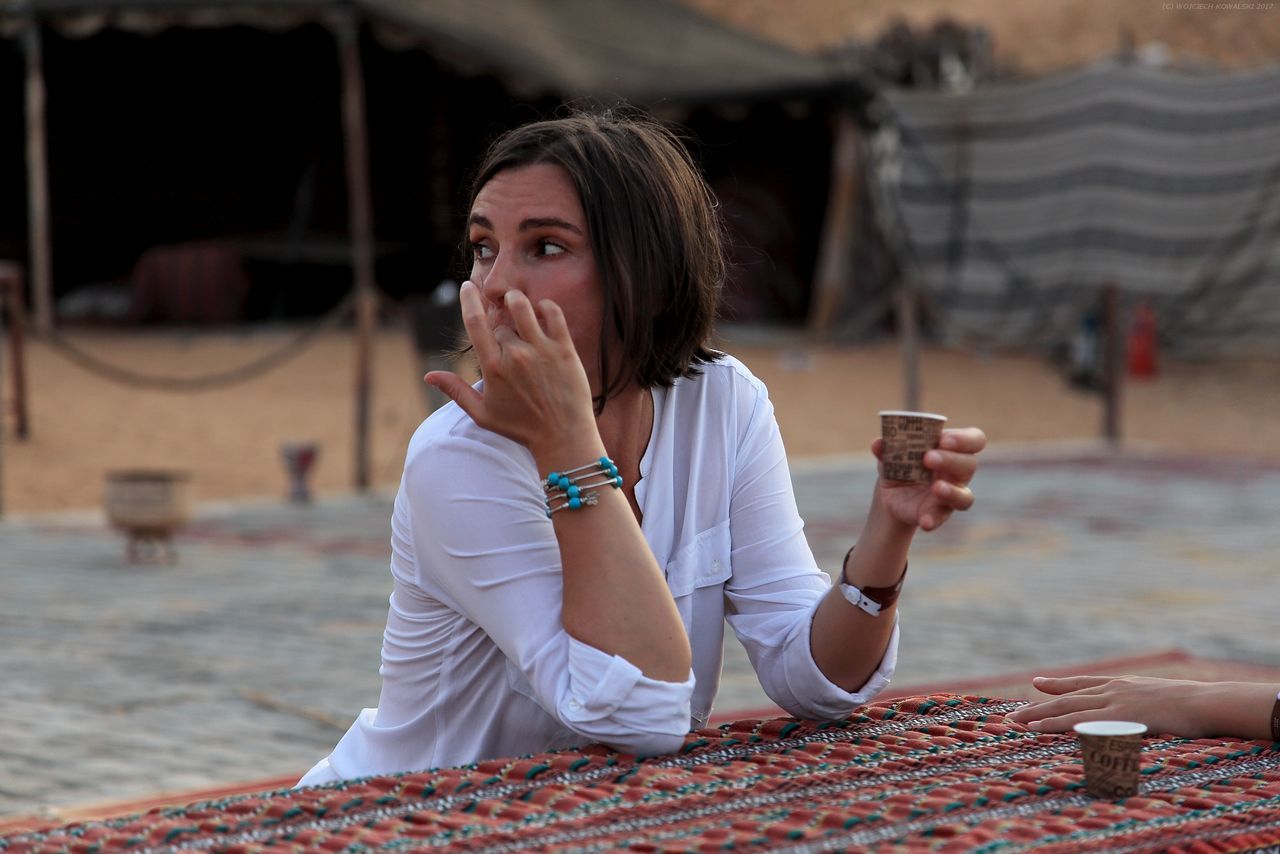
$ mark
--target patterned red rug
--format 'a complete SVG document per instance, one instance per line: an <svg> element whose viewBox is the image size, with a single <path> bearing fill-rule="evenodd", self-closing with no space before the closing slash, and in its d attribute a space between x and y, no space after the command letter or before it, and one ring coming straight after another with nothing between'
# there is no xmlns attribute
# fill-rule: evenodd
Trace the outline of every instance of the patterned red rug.
<svg viewBox="0 0 1280 854"><path fill-rule="evenodd" d="M1179 650L1169 650L1142 655L1096 661L1063 667L940 683L891 687L878 699L883 701L904 697L950 694L1015 699L1026 699L1040 695L1031 686L1031 676L1100 675L1140 675L1188 679L1271 682L1280 684L1280 669L1242 663L1200 658ZM100 820L136 814L161 807L176 807L200 801L211 801L290 787L300 777L303 769L290 774L201 789L162 793L146 798L84 805L59 809L52 815L22 815L0 819L0 836L54 827L71 822ZM728 711L713 716L711 726L737 720L773 718L782 714L777 708L769 708Z"/></svg>
<svg viewBox="0 0 1280 854"><path fill-rule="evenodd" d="M1280 743L1150 736L1143 742L1137 794L1119 798L1098 798L1085 791L1078 740L1074 736L1034 733L1004 718L1019 702L944 694L868 704L844 721L747 720L690 734L680 752L642 760L595 746L304 789L249 794L117 819L72 824L39 833L0 835L0 850L21 854L208 851L221 852L405 850L432 847L486 851L733 850L764 847L797 852L864 850L883 845L906 851L1077 852L1106 850L1142 852L1273 851L1280 842Z"/></svg>

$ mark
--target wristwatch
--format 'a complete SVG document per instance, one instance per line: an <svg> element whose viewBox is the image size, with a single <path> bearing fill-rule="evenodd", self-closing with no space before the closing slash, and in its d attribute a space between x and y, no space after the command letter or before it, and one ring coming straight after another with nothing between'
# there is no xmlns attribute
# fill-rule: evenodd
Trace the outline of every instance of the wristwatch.
<svg viewBox="0 0 1280 854"><path fill-rule="evenodd" d="M878 617L884 609L895 603L904 584L907 567L905 566L899 579L893 586L869 586L860 588L845 581L844 566L853 550L851 548L842 564L840 590L846 600L873 617Z"/></svg>

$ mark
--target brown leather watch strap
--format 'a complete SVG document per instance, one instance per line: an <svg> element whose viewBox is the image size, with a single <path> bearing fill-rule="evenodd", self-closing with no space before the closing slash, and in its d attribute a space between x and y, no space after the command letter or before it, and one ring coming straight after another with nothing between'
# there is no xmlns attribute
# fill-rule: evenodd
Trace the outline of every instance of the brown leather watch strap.
<svg viewBox="0 0 1280 854"><path fill-rule="evenodd" d="M1280 742L1280 693L1278 693L1271 715L1271 733L1273 741Z"/></svg>
<svg viewBox="0 0 1280 854"><path fill-rule="evenodd" d="M857 587L849 582L845 573L847 562L856 545L846 553L842 564L840 577L842 585L858 590L862 597L878 606L881 611L895 603L903 586L909 563L905 564L901 575L895 584L888 586L873 586Z"/></svg>

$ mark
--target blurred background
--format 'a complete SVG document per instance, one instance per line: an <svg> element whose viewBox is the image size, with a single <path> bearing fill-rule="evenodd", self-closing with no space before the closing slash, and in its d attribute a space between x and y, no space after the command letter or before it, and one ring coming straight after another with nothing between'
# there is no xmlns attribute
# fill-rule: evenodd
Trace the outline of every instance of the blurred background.
<svg viewBox="0 0 1280 854"><path fill-rule="evenodd" d="M431 297L440 281L464 276L458 252L467 169L497 132L572 105L633 103L680 127L721 201L733 244L721 340L770 382L793 455L862 451L875 430L874 409L906 405L945 410L957 421L982 423L997 442L1099 438L1276 457L1280 324L1280 14L1273 3L864 0L407 0L208 2L189 0L8 0L0 11L0 260L5 293L0 508L11 513L97 504L104 471L137 465L186 468L201 498L275 494L281 487L280 445L305 440L322 448L313 477L322 492L395 484L407 437L432 403L420 389L421 368L449 338L452 308Z"/></svg>

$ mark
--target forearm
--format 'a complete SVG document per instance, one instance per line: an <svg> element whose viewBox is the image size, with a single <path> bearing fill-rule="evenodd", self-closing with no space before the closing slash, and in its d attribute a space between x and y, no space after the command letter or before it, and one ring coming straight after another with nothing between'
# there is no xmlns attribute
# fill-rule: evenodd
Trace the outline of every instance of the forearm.
<svg viewBox="0 0 1280 854"><path fill-rule="evenodd" d="M596 488L597 505L555 512L552 517L560 550L563 581L562 621L565 631L574 638L606 653L623 657L649 678L679 683L687 679L691 664L690 643L667 585L622 490L606 486ZM534 455L541 473L564 470L604 455L604 446L597 440L577 443L571 449L538 450Z"/></svg>
<svg viewBox="0 0 1280 854"><path fill-rule="evenodd" d="M813 620L810 642L814 661L831 682L847 691L856 691L875 673L885 653L895 623L896 603L883 608L878 616L872 616L846 600L839 590L840 577L819 604ZM846 559L843 578L858 588L890 586L901 579L915 528L892 519L878 501L873 501L862 535Z"/></svg>
<svg viewBox="0 0 1280 854"><path fill-rule="evenodd" d="M1280 685L1259 683L1224 682L1220 683L1199 683L1194 691L1189 691L1187 701L1191 707L1193 723L1198 724L1194 733L1196 737L1233 736L1249 739L1268 739L1272 738L1271 717Z"/></svg>

